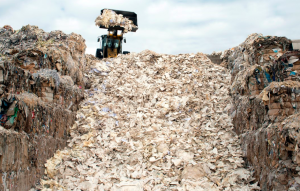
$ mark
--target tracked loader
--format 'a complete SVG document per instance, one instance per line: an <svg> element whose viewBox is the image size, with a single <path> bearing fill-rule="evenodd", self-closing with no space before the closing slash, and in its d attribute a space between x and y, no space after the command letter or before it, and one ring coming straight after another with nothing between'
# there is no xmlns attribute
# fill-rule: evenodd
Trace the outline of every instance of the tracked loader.
<svg viewBox="0 0 300 191"><path fill-rule="evenodd" d="M124 27L120 26L106 26L100 25L99 28L106 29L108 33L106 35L102 35L98 37L98 42L100 42L100 46L101 47L96 50L96 57L101 59L104 58L112 58L117 57L118 54L127 54L131 52L127 51L123 51L122 53L122 42L126 43L126 38L123 37L124 33ZM137 20L137 14L133 12L131 12L119 10L108 9L113 11L117 14L122 14L124 18L125 17L132 21L135 26L133 29L127 32L136 32L138 28L137 28L138 25ZM107 9L102 9L100 13L102 15L103 11Z"/></svg>

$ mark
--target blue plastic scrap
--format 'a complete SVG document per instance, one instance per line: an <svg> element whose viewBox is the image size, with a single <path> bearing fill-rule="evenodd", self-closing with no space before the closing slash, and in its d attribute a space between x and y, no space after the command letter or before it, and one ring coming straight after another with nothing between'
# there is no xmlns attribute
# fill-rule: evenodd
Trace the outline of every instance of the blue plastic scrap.
<svg viewBox="0 0 300 191"><path fill-rule="evenodd" d="M272 82L270 74L265 71L265 75L269 83Z"/></svg>

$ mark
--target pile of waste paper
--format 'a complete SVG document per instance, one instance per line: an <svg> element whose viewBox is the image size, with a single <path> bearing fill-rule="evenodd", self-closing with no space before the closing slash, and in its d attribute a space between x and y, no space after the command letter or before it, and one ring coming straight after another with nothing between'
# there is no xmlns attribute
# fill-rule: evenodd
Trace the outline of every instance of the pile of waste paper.
<svg viewBox="0 0 300 191"><path fill-rule="evenodd" d="M121 14L118 14L112 10L105 9L102 14L98 16L95 20L95 25L98 26L102 25L106 27L107 28L117 26L123 27L124 29L124 33L126 33L134 28L137 28L137 26L129 19L125 17Z"/></svg>
<svg viewBox="0 0 300 191"><path fill-rule="evenodd" d="M231 77L227 69L213 64L204 54L162 55L147 50L138 54L120 55L116 59L91 60L90 71L86 74L91 82L91 88L85 91L85 100L81 103L81 107L77 114L77 121L70 131L72 139L64 150L58 150L54 156L48 160L46 164L45 176L41 181L41 189L46 190L137 190L251 190L261 189L253 182L252 173L245 168L238 136L232 131L233 127L228 111L231 107L232 101L228 93Z"/></svg>

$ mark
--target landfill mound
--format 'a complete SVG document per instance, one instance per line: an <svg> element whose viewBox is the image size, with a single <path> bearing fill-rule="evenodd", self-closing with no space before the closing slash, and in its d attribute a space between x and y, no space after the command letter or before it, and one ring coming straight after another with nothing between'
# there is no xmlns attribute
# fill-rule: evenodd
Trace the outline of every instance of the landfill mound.
<svg viewBox="0 0 300 191"><path fill-rule="evenodd" d="M85 40L79 35L72 33L68 35L60 31L45 32L37 27L28 25L16 30L7 25L0 29L0 169L1 173L0 190L28 190L37 182L37 189L50 190L258 190L300 190L300 136L299 132L300 78L300 50L293 50L292 41L284 37L266 36L259 34L252 34L241 44L228 50L207 55L199 53L195 54L165 55L146 50L138 54L120 55L116 58L99 60L91 55L85 55ZM113 26L124 25L122 23L106 18L107 24ZM128 25L127 29L136 26Z"/></svg>
<svg viewBox="0 0 300 191"><path fill-rule="evenodd" d="M46 164L45 176L41 182L42 190L188 190L254 190L260 188L255 184L250 184L253 180L251 172L244 168L240 143L237 135L232 131L233 127L231 120L227 113L231 106L232 100L228 94L231 77L227 69L213 64L204 54L162 55L146 50L138 54L122 55L114 59L95 60L90 57L91 65L88 77L91 81L91 88L85 91L85 100L81 103L81 107L77 114L76 124L71 128L71 139L67 148L58 151Z"/></svg>
<svg viewBox="0 0 300 191"><path fill-rule="evenodd" d="M69 129L74 123L79 104L84 95L83 92L86 82L83 73L86 64L85 53L86 46L85 41L80 35L73 33L68 35L60 31L46 32L36 26L26 25L19 30L15 30L11 27L7 25L0 29L0 145L0 169L1 175L0 186L0 190L29 190L41 177L44 173L44 164L47 159L51 157L56 150L64 148L69 137Z"/></svg>
<svg viewBox="0 0 300 191"><path fill-rule="evenodd" d="M292 41L285 37L269 36L265 36L256 33L248 36L247 40L238 46L223 52L221 56L222 61L221 66L227 67L231 72L232 78L231 82L230 93L233 99L233 104L230 113L233 119L234 129L237 134L241 136L242 149L245 157L246 164L250 165L255 169L254 177L259 183L262 190L300 190L300 156L299 145L300 141L299 128L300 84L300 52L293 49Z"/></svg>

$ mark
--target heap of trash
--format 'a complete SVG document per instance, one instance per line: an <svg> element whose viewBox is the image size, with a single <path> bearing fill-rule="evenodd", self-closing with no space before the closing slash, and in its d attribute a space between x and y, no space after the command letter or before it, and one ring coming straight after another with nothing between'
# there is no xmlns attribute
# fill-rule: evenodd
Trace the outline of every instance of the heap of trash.
<svg viewBox="0 0 300 191"><path fill-rule="evenodd" d="M107 28L117 26L123 27L124 29L124 33L126 33L130 31L134 28L137 28L137 26L129 19L125 17L121 14L117 14L116 12L112 10L104 9L102 14L98 16L95 20L95 25L100 27L101 24Z"/></svg>
<svg viewBox="0 0 300 191"><path fill-rule="evenodd" d="M83 71L86 65L85 52L86 47L84 39L79 35L74 33L66 34L61 31L56 31L46 32L36 26L27 25L18 30L14 30L11 26L7 25L0 28L0 121L1 125L0 130L0 172L1 177L0 186L0 190L29 190L41 177L44 173L45 168L44 164L47 159L53 156L56 150L64 148L69 137L69 127L73 125L76 117L76 113L80 102L83 99L86 80L83 75Z"/></svg>
<svg viewBox="0 0 300 191"><path fill-rule="evenodd" d="M114 59L105 59L101 60L89 59L92 63L86 76L91 82L91 87L85 91L85 100L81 103L81 107L77 113L77 121L70 131L72 139L64 150L58 150L54 156L47 161L45 175L41 181L40 189L47 190L187 190L255 190L260 189L252 178L252 172L244 166L243 156L238 136L234 133L231 117L227 115L232 104L232 100L228 93L231 77L227 69L220 66L214 65L203 53L191 54L170 55L158 54L147 50L137 54L121 55Z"/></svg>
<svg viewBox="0 0 300 191"><path fill-rule="evenodd" d="M294 45L291 40L285 37L269 36L255 33L248 36L246 40L238 46L222 52L221 57L222 61L221 65L229 69L232 77L231 81L230 94L233 99L233 104L230 110L230 114L233 118L234 130L241 138L242 148L246 163L254 168L255 172L253 175L259 183L262 190L300 190L300 159L299 148L300 138L297 132L300 130L299 122L300 90L300 50L294 50Z"/></svg>

